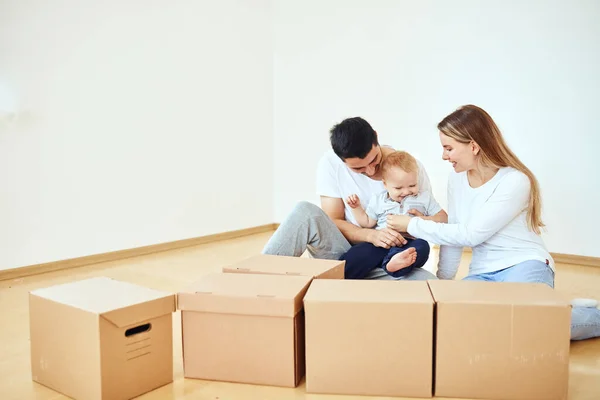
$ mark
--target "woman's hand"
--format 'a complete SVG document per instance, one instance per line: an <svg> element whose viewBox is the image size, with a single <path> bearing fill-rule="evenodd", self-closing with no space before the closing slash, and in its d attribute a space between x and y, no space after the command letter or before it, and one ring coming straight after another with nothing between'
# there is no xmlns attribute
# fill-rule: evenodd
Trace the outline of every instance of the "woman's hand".
<svg viewBox="0 0 600 400"><path fill-rule="evenodd" d="M387 227L395 230L398 232L407 232L407 228L411 218L410 216L402 215L387 215Z"/></svg>

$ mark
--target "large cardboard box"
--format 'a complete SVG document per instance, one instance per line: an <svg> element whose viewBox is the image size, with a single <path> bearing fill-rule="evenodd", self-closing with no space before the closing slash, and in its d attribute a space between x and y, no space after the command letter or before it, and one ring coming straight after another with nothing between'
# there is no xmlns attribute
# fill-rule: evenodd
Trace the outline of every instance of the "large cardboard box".
<svg viewBox="0 0 600 400"><path fill-rule="evenodd" d="M435 395L443 397L459 397L487 399L509 399L538 400L566 399L568 387L571 309L569 303L550 287L540 284L455 281L428 281L436 303L436 362Z"/></svg>
<svg viewBox="0 0 600 400"><path fill-rule="evenodd" d="M433 333L434 303L426 281L336 280L314 280L304 298L306 323L306 389L308 393L346 394L381 396L432 397Z"/></svg>
<svg viewBox="0 0 600 400"><path fill-rule="evenodd" d="M260 254L246 259L232 265L222 268L223 272L232 273L278 274L296 276L311 276L317 279L344 279L345 261L317 259L313 258L269 255Z"/></svg>
<svg viewBox="0 0 600 400"><path fill-rule="evenodd" d="M216 273L208 275L178 294L178 306L181 311L182 321L184 372L185 378L191 378L290 387L295 387L304 375L304 318L302 299L313 277L257 274Z"/></svg>
<svg viewBox="0 0 600 400"><path fill-rule="evenodd" d="M86 400L107 399L130 399L169 383L173 381L172 332L172 312L176 310L175 295L107 278L93 278L31 291L29 296L31 357L32 380L73 398Z"/></svg>

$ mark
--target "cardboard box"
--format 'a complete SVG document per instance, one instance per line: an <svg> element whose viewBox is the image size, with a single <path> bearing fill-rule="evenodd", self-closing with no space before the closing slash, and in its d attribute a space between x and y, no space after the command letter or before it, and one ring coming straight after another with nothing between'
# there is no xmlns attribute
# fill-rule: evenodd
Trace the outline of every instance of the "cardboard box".
<svg viewBox="0 0 600 400"><path fill-rule="evenodd" d="M383 396L432 397L433 331L434 303L426 281L336 280L314 280L304 299L306 323L306 389L308 393L320 393Z"/></svg>
<svg viewBox="0 0 600 400"><path fill-rule="evenodd" d="M317 259L304 257L299 257L268 255L261 254L246 259L232 265L223 268L223 272L232 273L278 274L296 276L311 276L317 279L344 279L345 267L345 261Z"/></svg>
<svg viewBox="0 0 600 400"><path fill-rule="evenodd" d="M107 278L93 278L31 291L29 297L32 380L75 399L93 400L98 399L130 399L173 381L172 332L172 313L176 308L174 295Z"/></svg>
<svg viewBox="0 0 600 400"><path fill-rule="evenodd" d="M216 273L207 275L178 295L178 306L182 313L184 376L190 378L290 387L296 387L304 374L304 319L302 299L313 277L257 274Z"/></svg>
<svg viewBox="0 0 600 400"><path fill-rule="evenodd" d="M567 399L569 364L571 306L553 288L540 284L456 281L430 281L429 285L436 302L436 365L435 396L459 398L545 400Z"/></svg>

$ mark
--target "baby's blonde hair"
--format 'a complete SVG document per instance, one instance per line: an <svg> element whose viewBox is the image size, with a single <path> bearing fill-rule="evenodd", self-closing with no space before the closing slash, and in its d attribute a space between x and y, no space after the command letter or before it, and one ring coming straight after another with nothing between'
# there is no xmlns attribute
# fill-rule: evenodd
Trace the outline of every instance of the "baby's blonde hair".
<svg viewBox="0 0 600 400"><path fill-rule="evenodd" d="M385 176L393 167L397 167L403 170L408 173L415 172L419 169L415 158L410 154L404 151L395 151L389 155L383 160L381 168L382 168L382 175Z"/></svg>

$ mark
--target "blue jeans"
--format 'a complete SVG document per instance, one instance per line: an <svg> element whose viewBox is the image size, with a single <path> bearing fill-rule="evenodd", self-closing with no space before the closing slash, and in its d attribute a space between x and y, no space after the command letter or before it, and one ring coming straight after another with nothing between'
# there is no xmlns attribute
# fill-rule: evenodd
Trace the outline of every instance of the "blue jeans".
<svg viewBox="0 0 600 400"><path fill-rule="evenodd" d="M520 263L508 268L498 271L467 276L463 280L480 281L507 282L542 283L554 288L554 273L550 267L543 262L535 260L531 260ZM573 307L571 318L571 340L581 340L596 337L600 337L600 310L596 308Z"/></svg>
<svg viewBox="0 0 600 400"><path fill-rule="evenodd" d="M345 279L364 279L373 269L378 267L383 269L387 274L395 278L399 278L407 275L415 269L423 266L429 257L430 249L429 243L421 239L407 239L407 244L401 247L394 247L387 249L379 247L367 242L360 243L353 246L338 259L346 261L345 274ZM406 250L411 247L414 247L417 254L416 260L412 265L394 272L390 272L386 269L388 263L394 255Z"/></svg>

